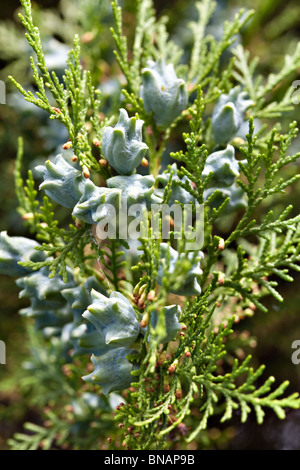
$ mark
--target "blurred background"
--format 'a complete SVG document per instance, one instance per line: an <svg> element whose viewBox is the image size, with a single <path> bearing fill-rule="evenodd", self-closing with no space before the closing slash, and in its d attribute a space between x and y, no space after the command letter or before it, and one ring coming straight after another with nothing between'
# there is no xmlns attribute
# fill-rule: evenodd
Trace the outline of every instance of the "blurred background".
<svg viewBox="0 0 300 470"><path fill-rule="evenodd" d="M26 88L33 87L29 59L31 52L24 37L24 31L17 16L20 9L18 0L2 1L0 12L0 79L6 84L6 104L0 104L0 230L10 234L28 236L17 210L13 176L18 137L22 136L24 140L24 169L32 168L39 162L54 154L67 138L64 129L59 123L49 120L47 115L26 102L8 81L8 74L12 76ZM35 21L42 33L47 65L61 76L65 67L65 63L75 32L82 38L82 60L85 67L91 70L95 82L103 91L105 112L112 112L118 104L120 90L119 71L112 53L114 46L109 29L113 24L109 0L40 0L33 2ZM25 421L39 422L39 411L32 401L29 388L21 386L24 376L22 365L29 353L24 331L26 326L17 311L27 304L18 298L18 291L13 279L0 276L0 339L6 342L7 352L7 365L0 365L0 449L8 448L7 441L14 433L20 431ZM286 53L292 53L300 39L300 5L298 0L251 0L235 1L218 0L216 10L209 28L211 34L221 36L224 22L231 19L239 8L253 8L257 13L238 38L250 51L252 56L260 56L260 71L265 77L271 72L280 70ZM270 310L268 314L259 313L239 325L240 332L251 337L256 346L252 352L255 364L266 363L268 375L274 375L278 382L289 379L291 391L300 391L300 365L294 365L291 360L293 340L300 339L299 307L300 303L300 278L296 276L294 284L281 284L281 292L285 300L280 306L271 298L268 303ZM286 421L280 422L272 415L267 415L264 425L258 427L254 419L241 426L238 418L223 428L213 423L208 433L207 448L258 449L300 449L300 411L289 411ZM154 0L158 15L168 14L170 35L188 51L191 44L191 32L187 24L196 16L195 2L184 0ZM119 2L125 6L124 26L130 42L136 1L128 0ZM300 184L287 193L285 204L293 203L295 212L299 213ZM283 127L292 120L300 121L300 103L294 111L283 117ZM300 140L294 143L293 153L300 151Z"/></svg>

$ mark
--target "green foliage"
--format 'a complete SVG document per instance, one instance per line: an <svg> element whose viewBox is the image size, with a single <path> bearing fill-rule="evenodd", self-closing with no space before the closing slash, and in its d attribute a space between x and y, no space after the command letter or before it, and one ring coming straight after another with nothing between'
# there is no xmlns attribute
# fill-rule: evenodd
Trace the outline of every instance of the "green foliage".
<svg viewBox="0 0 300 470"><path fill-rule="evenodd" d="M80 38L76 36L62 78L47 68L40 32L33 21L30 0L20 0L25 13L20 16L28 42L35 54L31 64L36 91L27 90L12 77L12 82L28 102L48 113L50 120L58 120L65 128L69 137L62 154L38 167L38 178L44 178L39 188L47 193L41 202L33 171L29 171L26 183L22 177L22 142L20 138L15 178L20 215L38 241L36 251L45 254L42 259L24 260L20 251L19 265L30 271L20 273L17 284L31 300L31 306L21 313L34 318L37 331L42 329L43 341L36 330L32 335L36 343L26 385L39 395L51 383L42 401L46 407L44 425L25 424L31 435L17 434L10 442L13 449L97 448L96 440L104 447L139 449L172 448L170 436L174 435L184 449L193 440L198 447L213 415L222 423L232 419L238 409L243 423L253 409L259 424L263 422L265 409L270 409L283 420L286 408L299 408L300 400L297 392L286 396L287 381L274 388L274 377L264 378L264 366L250 367L251 355L231 361L230 343L236 325L244 315L257 309L266 312L264 298L267 294L282 302L276 277L291 283L294 271L300 271L299 215L288 218L293 208L284 204L284 193L300 178L292 168L300 153L290 154L291 145L298 133L296 121L283 131L272 121L291 109L292 87L277 102L271 95L299 66L299 45L293 55L287 55L282 71L265 79L256 74L258 63L242 46L230 47L253 13L241 10L231 22L226 22L220 40L206 32L216 4L205 0L196 3L198 19L191 24L193 43L186 61L182 50L169 38L164 17L156 20L152 0L140 0L137 4L135 33L130 50L123 29L122 9L116 1L111 4L116 27L111 32L116 45L115 57L126 81L116 110L107 111L93 73L82 66ZM154 236L154 221L162 228L164 216L158 213L156 222L149 216L152 202L159 204L168 203L181 207L188 202L195 216L198 204L204 205L204 241L201 250L189 253L174 229L169 231L170 239ZM147 214L144 235L138 241L99 237L99 223L110 218L103 203L110 202L116 210L121 196L131 203L140 202ZM62 402L65 407L72 401L72 408L59 407L60 392L54 387L59 377L66 395ZM116 426L112 425L113 392L122 392L117 401ZM282 206L264 211L266 201L283 198ZM176 161L164 173L163 157L167 154ZM224 68L224 52L232 50L229 62ZM12 236L8 244L14 252L18 241ZM62 222L59 217L60 206L68 209ZM175 150L170 152L168 144L176 140ZM49 353L43 356L41 342Z"/></svg>

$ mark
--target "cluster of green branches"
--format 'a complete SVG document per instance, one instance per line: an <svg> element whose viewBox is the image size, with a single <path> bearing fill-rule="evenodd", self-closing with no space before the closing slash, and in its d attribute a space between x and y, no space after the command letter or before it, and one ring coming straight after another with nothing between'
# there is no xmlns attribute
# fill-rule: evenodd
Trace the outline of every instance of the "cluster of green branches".
<svg viewBox="0 0 300 470"><path fill-rule="evenodd" d="M170 437L177 429L176 440L195 441L207 427L209 418L214 415L220 416L220 423L230 420L237 409L241 410L241 420L245 423L251 410L255 411L258 423L263 422L264 408L271 408L280 419L285 417L285 408L298 408L300 404L298 394L284 395L288 382L273 388L274 377L263 378L264 366L255 371L250 367L251 355L230 365L228 361L228 345L237 318L233 311L218 324L214 315L216 309L235 300L243 310L249 308L267 311L262 299L269 293L282 302L274 276L292 282L292 272L300 269L299 216L289 217L293 207L288 206L280 213L273 209L261 217L260 208L265 200L281 194L298 179L299 175L286 176L285 172L298 158L299 154L289 155L289 149L298 132L296 122L284 133L271 121L292 108L292 88L277 102L265 99L300 66L300 48L291 56L287 56L283 69L266 80L256 74L257 58L249 60L249 53L240 45L235 48L225 71L222 67L222 56L234 43L237 36L254 12L241 10L232 21L224 24L223 37L219 40L205 33L216 3L205 0L195 3L199 18L191 25L194 41L188 63L182 63L183 50L169 38L165 17L157 20L151 0L138 0L137 7L135 37L130 53L122 25L122 10L116 1L111 4L116 26L111 30L116 46L115 57L125 79L122 106L145 121L144 137L149 149L149 171L154 177L159 173L167 143L176 137L183 149L170 154L179 164L179 175L187 177L193 184L176 182L200 203L204 204L204 192L209 184L209 177L203 179L202 175L206 160L213 147L210 116L213 103L237 83L247 91L253 103L249 111L248 130L245 139L238 139L233 143L240 158L240 178L237 183L247 196L247 208L234 219L226 216L227 198L218 209L210 207L217 194L205 200L205 226L203 272L201 276L201 294L182 299L181 330L178 341L164 347L146 335L141 339L140 366L133 373L133 382L125 394L126 404L117 408L116 421L119 425L109 442L113 449L121 443L131 449L161 448L170 446ZM172 279L166 268L160 288L156 283L162 240L154 240L149 226L149 237L141 240L140 256L128 276L123 258L126 247L113 240L105 247L96 243L92 227L71 219L68 228L61 227L55 216L55 207L46 196L40 202L31 171L24 185L22 177L22 146L20 142L16 171L16 188L22 218L41 243L39 249L47 254L47 260L38 263L30 262L25 265L36 270L48 266L52 277L57 273L67 279L67 267L71 267L81 280L95 274L100 282L127 295L133 302L137 314L146 323L153 311L168 303L170 286L178 273L183 274L189 269L187 252ZM75 39L62 80L47 68L39 31L33 23L30 0L21 0L25 13L19 17L27 31L26 38L36 56L30 60L37 92L27 91L14 79L10 78L27 101L48 112L50 118L60 121L67 129L72 149L84 171L103 184L112 174L101 152L101 143L104 126L117 121L114 115L99 119L101 108L101 94L93 82L91 73L82 67L79 37ZM161 58L174 65L178 76L186 80L190 106L163 132L156 124L152 114L147 113L140 95L141 72L149 59ZM60 418L52 410L46 416L50 431L29 424L30 437L16 436L13 446L17 448L38 448L42 441L46 448L68 442L69 430L64 414ZM93 416L93 438L104 431L100 425L103 416ZM219 222L228 219L229 231L221 234ZM172 175L165 191L165 201L171 191ZM254 117L263 121L260 129L254 128ZM223 371L219 373L218 362L224 360ZM76 446L92 444L78 440Z"/></svg>

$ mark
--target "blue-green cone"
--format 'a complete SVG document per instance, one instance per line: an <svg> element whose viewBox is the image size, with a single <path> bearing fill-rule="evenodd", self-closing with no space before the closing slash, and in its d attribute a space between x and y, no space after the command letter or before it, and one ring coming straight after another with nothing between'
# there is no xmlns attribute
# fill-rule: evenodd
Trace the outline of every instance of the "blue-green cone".
<svg viewBox="0 0 300 470"><path fill-rule="evenodd" d="M0 232L0 274L4 274L9 276L18 277L26 275L32 272L31 268L24 267L17 264L20 262L25 262L29 261L36 262L45 261L45 253L34 249L41 244L33 240L23 237L16 236L12 237L9 236L6 231Z"/></svg>
<svg viewBox="0 0 300 470"><path fill-rule="evenodd" d="M121 175L130 175L138 167L145 156L148 149L148 147L142 140L142 129L144 121L141 120L134 117L129 118L125 109L120 109L120 113L118 122L114 128L110 127L106 127L103 133L102 144L102 151L109 164Z"/></svg>
<svg viewBox="0 0 300 470"><path fill-rule="evenodd" d="M72 311L60 292L66 287L74 287L72 271L68 268L69 281L65 284L58 274L53 278L49 278L50 273L48 268L44 267L37 271L17 279L16 284L22 289L19 295L20 299L26 297L30 299L30 306L19 311L21 315L34 319L34 325L37 330L41 330L44 336L48 338L61 335L66 325L72 321Z"/></svg>
<svg viewBox="0 0 300 470"><path fill-rule="evenodd" d="M76 420L80 422L90 421L94 419L94 413L98 410L104 410L109 413L111 409L107 400L95 393L86 392L77 398L72 400L71 405L73 408L74 415Z"/></svg>
<svg viewBox="0 0 300 470"><path fill-rule="evenodd" d="M208 186L204 192L204 200L207 200L217 189L219 193L211 203L211 208L217 208L229 197L231 198L224 212L228 214L248 205L244 198L244 193L242 189L234 183L240 173L239 164L235 157L235 149L229 144L224 150L217 151L208 156L203 173L203 177L211 176ZM242 163L245 164L247 160L243 160Z"/></svg>
<svg viewBox="0 0 300 470"><path fill-rule="evenodd" d="M100 334L93 325L82 317L82 315L87 308L92 302L91 290L95 289L105 295L106 293L105 289L101 286L95 277L89 277L82 286L77 286L73 288L64 289L61 293L71 307L73 315L73 322L66 326L64 333L73 347L73 351L72 356L78 356L84 354L90 354L100 355L106 352L110 349L106 344L103 334Z"/></svg>
<svg viewBox="0 0 300 470"><path fill-rule="evenodd" d="M39 301L38 299L32 298L30 307L25 308L20 310L20 314L29 318L33 318L35 321L34 325L37 330L43 330L50 327L61 328L69 322L72 318L72 312L67 304L62 304L53 308L47 300Z"/></svg>
<svg viewBox="0 0 300 470"><path fill-rule="evenodd" d="M177 164L173 163L166 171L157 176L157 182L161 184L165 188L168 184L171 173L173 173L171 187L172 191L168 203L169 205L173 205L176 200L183 204L188 204L192 202L196 203L195 199L188 191L178 184L179 180L181 183L188 184L192 189L191 181L184 174L181 178L178 174ZM159 189L154 193L162 198L164 193L164 189Z"/></svg>
<svg viewBox="0 0 300 470"><path fill-rule="evenodd" d="M244 120L246 110L254 103L249 98L247 92L242 92L240 86L237 86L231 90L228 95L222 94L217 102L212 115L212 132L214 140L216 144L226 144L238 135L238 131Z"/></svg>
<svg viewBox="0 0 300 470"><path fill-rule="evenodd" d="M108 298L93 289L91 293L93 301L84 313L83 317L90 321L95 327L104 337L105 344L116 347L125 346L130 346L137 338L140 331L140 324L137 319L135 312L129 301L121 294L117 292L112 292L109 298Z"/></svg>
<svg viewBox="0 0 300 470"><path fill-rule="evenodd" d="M233 146L229 145L223 150L217 151L213 153L208 156L205 165L204 170L202 174L205 177L211 174L211 178L209 182L209 186L219 186L223 187L232 185L234 183L235 179L240 173L238 161L235 158L235 150Z"/></svg>
<svg viewBox="0 0 300 470"><path fill-rule="evenodd" d="M118 213L121 191L120 189L116 189L96 186L91 180L87 180L84 187L84 191L82 196L75 206L72 215L76 217L80 220L88 224L96 224L110 215L110 210L114 210L116 215Z"/></svg>
<svg viewBox="0 0 300 470"><path fill-rule="evenodd" d="M99 282L93 275L85 281L83 285L78 285L75 287L65 289L61 291L61 294L68 303L74 312L74 322L80 317L91 303L92 301L91 293L92 289L96 290L104 295L107 294L105 290Z"/></svg>
<svg viewBox="0 0 300 470"><path fill-rule="evenodd" d="M142 85L140 91L140 96L143 100L146 112L149 113L153 112L154 119L158 126L163 127L167 127L180 115L183 110L187 108L188 102L188 96L186 86L184 80L177 78L173 64L166 65L163 60L158 60L157 62L151 61L148 62L148 67L142 71Z"/></svg>
<svg viewBox="0 0 300 470"><path fill-rule="evenodd" d="M94 370L91 374L81 377L85 381L100 385L102 387L103 393L106 397L111 392L116 391L120 391L129 387L133 378L131 374L135 367L126 357L137 352L133 349L120 347L122 348L114 349L99 357L92 355L91 360L94 366Z"/></svg>
<svg viewBox="0 0 300 470"><path fill-rule="evenodd" d="M72 161L72 156L69 152L65 152L56 156L54 162L49 160L43 165L37 166L35 169L37 172L44 180L40 186L51 199L66 208L73 208L82 195L86 181L80 168L79 164Z"/></svg>
<svg viewBox="0 0 300 470"><path fill-rule="evenodd" d="M229 214L239 209L247 208L247 202L244 197L245 195L241 187L240 187L235 184L230 185L232 186L226 187L215 187L209 188L204 191L204 199L206 200L216 191L218 191L218 195L214 199L211 204L211 208L219 208L225 200L226 200L229 196L230 200L223 214Z"/></svg>
<svg viewBox="0 0 300 470"><path fill-rule="evenodd" d="M99 356L113 349L115 349L115 345L106 344L104 335L95 328L90 322L86 321L82 318L82 324L69 323L64 330L64 334L68 341L72 346L72 356L75 357L88 354L89 355L93 354Z"/></svg>
<svg viewBox="0 0 300 470"><path fill-rule="evenodd" d="M163 242L160 246L160 260L158 272L158 284L161 285L164 277L175 272L175 267L178 271L178 266L185 264L187 269L184 272L184 277L181 284L178 286L169 286L170 293L187 296L198 295L201 293L201 288L199 282L199 276L203 273L200 267L200 263L204 256L204 255L200 250L197 254L197 257L193 252L187 253L179 253L168 244ZM179 271L177 275L181 275Z"/></svg>
<svg viewBox="0 0 300 470"><path fill-rule="evenodd" d="M70 281L65 284L57 274L54 278L49 278L49 268L45 267L38 271L22 277L16 281L17 285L22 289L19 295L20 299L26 297L30 299L30 306L21 310L20 314L27 317L34 318L35 322L35 328L42 331L45 337L50 337L54 335L60 335L65 325L71 321L73 316L71 309L61 294L62 289L66 287L73 287L74 283L72 280L72 273L69 269L68 272Z"/></svg>
<svg viewBox="0 0 300 470"><path fill-rule="evenodd" d="M154 194L154 189L155 181L153 176L149 175L143 176L139 174L135 174L130 176L116 176L108 179L107 184L108 188L116 188L122 190L122 198L126 198L127 202L127 207L137 204L145 205L149 210L152 203L159 203L161 198L157 198Z"/></svg>
<svg viewBox="0 0 300 470"><path fill-rule="evenodd" d="M68 275L70 280L66 283L64 283L61 277L57 275L53 278L49 279L49 270L46 266L38 271L18 279L16 282L18 286L22 289L19 295L21 299L22 298L27 297L31 297L35 298L39 300L49 300L58 301L62 299L61 295L61 291L66 288L74 287L73 276L72 271L68 268Z"/></svg>
<svg viewBox="0 0 300 470"><path fill-rule="evenodd" d="M151 324L155 331L154 336L156 341L159 343L165 344L175 339L178 332L183 327L179 322L179 318L181 313L181 309L179 305L172 305L163 307L160 312L155 311L151 312Z"/></svg>

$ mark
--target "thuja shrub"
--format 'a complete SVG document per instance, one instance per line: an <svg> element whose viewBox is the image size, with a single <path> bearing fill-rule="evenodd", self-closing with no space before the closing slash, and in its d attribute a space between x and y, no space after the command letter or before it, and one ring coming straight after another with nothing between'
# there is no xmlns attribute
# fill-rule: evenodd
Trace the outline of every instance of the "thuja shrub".
<svg viewBox="0 0 300 470"><path fill-rule="evenodd" d="M165 17L157 18L151 0L137 1L135 32L129 42L124 34L122 10L116 1L111 4L115 25L111 30L123 88L117 112L102 107L101 91L81 62L80 40L76 36L62 78L47 68L39 29L34 25L30 0L21 0L24 11L19 17L26 30L26 38L34 53L31 60L35 89L28 91L11 76L13 83L26 100L46 112L65 127L69 138L56 156L30 170L24 181L22 165L23 141L20 137L15 173L19 212L31 237L16 237L2 231L0 245L0 271L15 278L21 297L30 301L20 314L28 319L31 356L25 364L25 388L31 390L34 405L40 405L42 423L25 423L25 434L17 434L10 441L11 449L167 449L206 448L210 423L225 423L238 416L244 424L251 412L261 424L268 409L284 420L286 409L300 407L298 393L287 392L288 382L276 385L263 366L253 367L251 355L236 352L251 349L251 337L239 334L240 326L247 315L265 315L267 310L264 298L271 295L279 302L284 301L277 287L279 281L291 282L293 273L299 270L299 216L284 201L286 189L298 180L295 163L300 154L289 154L290 147L298 132L295 121L282 127L284 113L291 111L294 88L286 86L286 82L300 66L300 46L286 59L279 73L264 77L259 74L259 60L251 56L235 38L255 12L242 10L224 25L221 39L205 32L215 9L214 2L204 0L195 3L195 21L189 25L194 40L188 54L169 37ZM188 223L177 224L179 210L190 208ZM130 237L126 229L133 224L139 236ZM280 100L274 101L272 94L284 85ZM189 242L192 234L198 239L192 250Z"/></svg>

